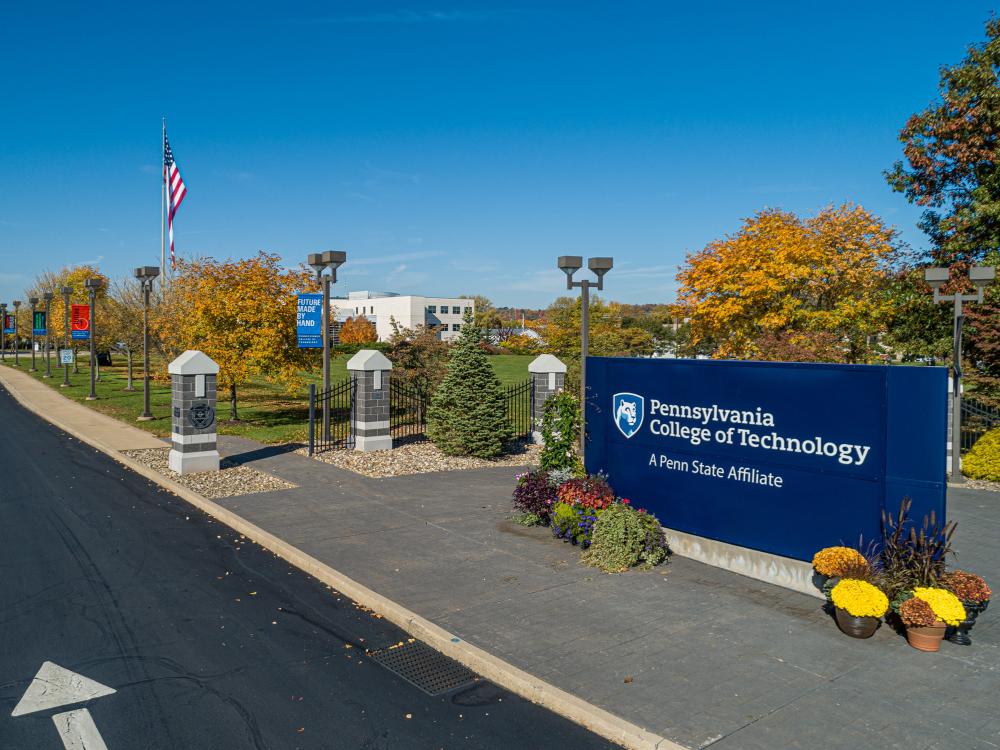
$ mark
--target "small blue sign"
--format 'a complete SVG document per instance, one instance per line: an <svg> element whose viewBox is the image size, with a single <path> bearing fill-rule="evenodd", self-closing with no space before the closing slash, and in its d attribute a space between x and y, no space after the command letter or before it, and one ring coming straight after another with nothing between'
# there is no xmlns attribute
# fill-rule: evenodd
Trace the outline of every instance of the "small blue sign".
<svg viewBox="0 0 1000 750"><path fill-rule="evenodd" d="M322 348L323 344L322 337L322 317L323 295L319 293L300 293L297 300L297 330L298 348Z"/></svg>
<svg viewBox="0 0 1000 750"><path fill-rule="evenodd" d="M933 510L939 519L945 519L947 407L947 369L930 368L697 360L673 360L588 357L587 447L586 462L589 472L605 471L617 493L656 514L666 528L801 560L810 560L815 551L828 545L866 543L880 539L881 510L896 511L905 496L913 500L911 515L917 521Z"/></svg>

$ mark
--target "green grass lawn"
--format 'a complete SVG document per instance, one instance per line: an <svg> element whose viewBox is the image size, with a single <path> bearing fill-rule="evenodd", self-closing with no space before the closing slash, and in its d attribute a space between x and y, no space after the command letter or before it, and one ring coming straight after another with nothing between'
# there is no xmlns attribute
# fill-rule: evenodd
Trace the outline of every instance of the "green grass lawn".
<svg viewBox="0 0 1000 750"><path fill-rule="evenodd" d="M321 371L303 372L304 386L295 393L288 393L284 387L259 378L237 390L238 422L229 422L228 394L220 391L218 409L218 433L243 436L267 443L304 442L308 434L308 383L321 383ZM137 363L134 367L134 391L125 390L127 383L126 365L123 356L114 356L114 366L100 368L101 379L96 383L97 401L86 401L89 391L89 368L84 355L81 359L78 374L70 374L70 387L62 388L63 369L53 360L52 379L44 379L44 361L40 355L36 355L38 371L30 374L59 391L64 395L89 407L163 437L170 436L170 383L151 381L151 410L155 419L145 422L135 421L142 411L143 401L141 370ZM489 358L504 386L522 382L528 377L527 366L533 357L518 355L496 355ZM347 377L346 365L349 356L339 356L331 360L331 383ZM27 373L30 367L31 356L21 353L19 369ZM13 356L9 354L3 364L14 367Z"/></svg>

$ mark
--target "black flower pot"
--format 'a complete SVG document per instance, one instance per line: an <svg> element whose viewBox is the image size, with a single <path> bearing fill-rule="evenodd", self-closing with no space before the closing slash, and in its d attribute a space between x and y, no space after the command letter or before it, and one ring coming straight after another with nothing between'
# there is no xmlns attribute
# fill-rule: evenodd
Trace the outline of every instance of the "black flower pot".
<svg viewBox="0 0 1000 750"><path fill-rule="evenodd" d="M987 608L989 601L982 602L962 602L966 612L966 619L957 626L949 626L944 637L954 644L966 646L972 643L969 633L975 622L979 614Z"/></svg>

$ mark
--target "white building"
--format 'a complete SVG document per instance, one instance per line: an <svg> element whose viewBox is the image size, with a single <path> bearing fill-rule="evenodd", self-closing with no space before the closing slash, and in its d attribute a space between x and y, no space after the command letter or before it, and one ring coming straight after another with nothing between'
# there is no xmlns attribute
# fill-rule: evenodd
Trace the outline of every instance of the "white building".
<svg viewBox="0 0 1000 750"><path fill-rule="evenodd" d="M402 328L413 329L421 325L438 328L440 338L447 341L458 337L466 310L475 308L473 300L462 298L441 298L373 291L349 292L348 298L331 298L331 311L333 320L340 322L362 315L375 325L379 341L387 341L393 334L392 320Z"/></svg>

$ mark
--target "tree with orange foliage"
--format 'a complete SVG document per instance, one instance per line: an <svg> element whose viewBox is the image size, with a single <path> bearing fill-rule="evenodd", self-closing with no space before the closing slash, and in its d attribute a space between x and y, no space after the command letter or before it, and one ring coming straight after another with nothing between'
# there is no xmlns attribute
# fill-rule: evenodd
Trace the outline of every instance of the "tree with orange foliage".
<svg viewBox="0 0 1000 750"><path fill-rule="evenodd" d="M310 366L309 350L298 349L296 333L297 291L313 289L312 276L304 269L290 271L280 267L278 255L261 252L249 259L220 261L210 258L182 261L166 287L163 304L156 309L151 326L167 352L174 358L187 349L199 349L219 364L218 385L229 390L230 419L237 420L237 387L247 384L254 376L285 384L291 393L301 385L301 370Z"/></svg>
<svg viewBox="0 0 1000 750"><path fill-rule="evenodd" d="M744 222L738 233L713 242L699 252L688 255L678 278L680 285L678 296L690 324L692 345L712 341L716 357L756 358L777 356L826 361L863 362L875 359L878 335L884 332L891 305L887 292L890 272L897 258L896 231L860 206L847 204L822 210L816 216L805 218L781 210L764 210Z"/></svg>
<svg viewBox="0 0 1000 750"><path fill-rule="evenodd" d="M363 314L358 316L350 318L343 324L339 333L339 342L342 344L365 344L377 341L377 335L375 327Z"/></svg>

